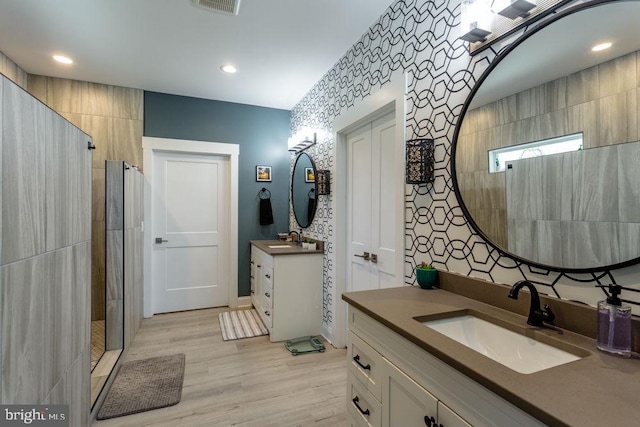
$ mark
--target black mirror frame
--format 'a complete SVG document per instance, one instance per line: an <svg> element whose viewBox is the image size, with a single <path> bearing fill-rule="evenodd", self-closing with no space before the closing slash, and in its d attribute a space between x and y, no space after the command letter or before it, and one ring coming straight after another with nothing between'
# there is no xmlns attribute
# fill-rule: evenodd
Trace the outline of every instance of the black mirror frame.
<svg viewBox="0 0 640 427"><path fill-rule="evenodd" d="M291 200L291 208L298 226L304 229L309 227L313 222L317 209L317 198L318 194L317 183L317 169L314 161L311 156L304 152L300 152L297 157L292 170L291 175L291 184L290 188ZM315 192L316 202L314 205L312 214L309 215L310 220L307 225L302 225L294 206L294 185L293 180L295 171L299 161L302 155L306 155L309 160L314 171L314 186L313 191Z"/></svg>
<svg viewBox="0 0 640 427"><path fill-rule="evenodd" d="M480 228L471 215L463 200L457 180L456 161L457 143L464 117L474 97L482 84L490 74L506 56L526 40L548 26L567 16L580 11L610 3L615 3L620 0L596 0L589 3L583 3L552 15L549 19L542 22L529 32L523 34L520 38L503 49L494 59L489 66L483 73L473 87L462 108L454 132L451 150L451 176L453 189L460 208L470 227L482 238L485 243L501 254L533 268L557 272L574 273L598 273L632 266L640 263L640 257L612 265L587 268L567 268L542 264L521 257L511 253L495 244Z"/></svg>

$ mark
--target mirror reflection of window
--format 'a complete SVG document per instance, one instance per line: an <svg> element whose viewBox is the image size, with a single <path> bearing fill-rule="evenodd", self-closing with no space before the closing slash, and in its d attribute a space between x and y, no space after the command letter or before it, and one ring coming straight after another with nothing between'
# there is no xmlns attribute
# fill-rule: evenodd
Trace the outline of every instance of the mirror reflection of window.
<svg viewBox="0 0 640 427"><path fill-rule="evenodd" d="M560 137L547 139L540 141L499 149L489 151L489 173L504 172L506 168L507 162L522 159L563 153L582 150L583 148L583 137L581 132L577 134L569 135Z"/></svg>

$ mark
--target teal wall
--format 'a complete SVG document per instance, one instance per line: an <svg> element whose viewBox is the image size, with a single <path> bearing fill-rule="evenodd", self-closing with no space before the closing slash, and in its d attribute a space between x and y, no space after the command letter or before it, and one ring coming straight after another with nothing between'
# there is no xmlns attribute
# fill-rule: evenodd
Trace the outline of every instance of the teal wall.
<svg viewBox="0 0 640 427"><path fill-rule="evenodd" d="M287 140L290 134L290 111L284 110L151 92L144 92L144 136L238 144L240 148L239 162L238 229L238 296L248 296L250 292L250 240L277 238L277 232L288 232L290 155L287 149ZM257 193L264 187L270 190L274 221L273 225L261 226L259 222ZM272 166L272 182L256 182L255 165Z"/></svg>

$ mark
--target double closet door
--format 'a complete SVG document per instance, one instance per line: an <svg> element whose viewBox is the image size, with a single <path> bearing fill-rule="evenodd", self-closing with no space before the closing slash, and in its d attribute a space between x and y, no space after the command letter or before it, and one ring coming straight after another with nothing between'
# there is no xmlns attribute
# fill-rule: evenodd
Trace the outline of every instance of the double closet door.
<svg viewBox="0 0 640 427"><path fill-rule="evenodd" d="M347 290L353 291L386 288L403 284L402 261L398 256L401 251L401 229L399 213L403 211L396 206L398 192L403 191L397 187L396 173L403 173L395 168L395 145L403 141L396 141L395 113L391 112L349 133L346 138L348 157L347 221L348 267Z"/></svg>

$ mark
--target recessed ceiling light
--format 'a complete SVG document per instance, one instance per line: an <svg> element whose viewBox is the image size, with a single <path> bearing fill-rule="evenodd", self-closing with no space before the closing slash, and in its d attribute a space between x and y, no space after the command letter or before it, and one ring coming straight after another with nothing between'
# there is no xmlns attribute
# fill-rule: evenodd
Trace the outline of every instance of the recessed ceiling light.
<svg viewBox="0 0 640 427"><path fill-rule="evenodd" d="M219 68L223 71L227 73L236 73L237 71L237 70L233 65L227 64L228 65L223 65Z"/></svg>
<svg viewBox="0 0 640 427"><path fill-rule="evenodd" d="M602 43L594 46L593 48L592 46L592 51L596 52L597 51L601 51L610 48L612 45L612 43L608 42L604 43Z"/></svg>
<svg viewBox="0 0 640 427"><path fill-rule="evenodd" d="M53 59L58 62L64 64L72 64L73 62L73 60L67 57L59 55L53 55Z"/></svg>

